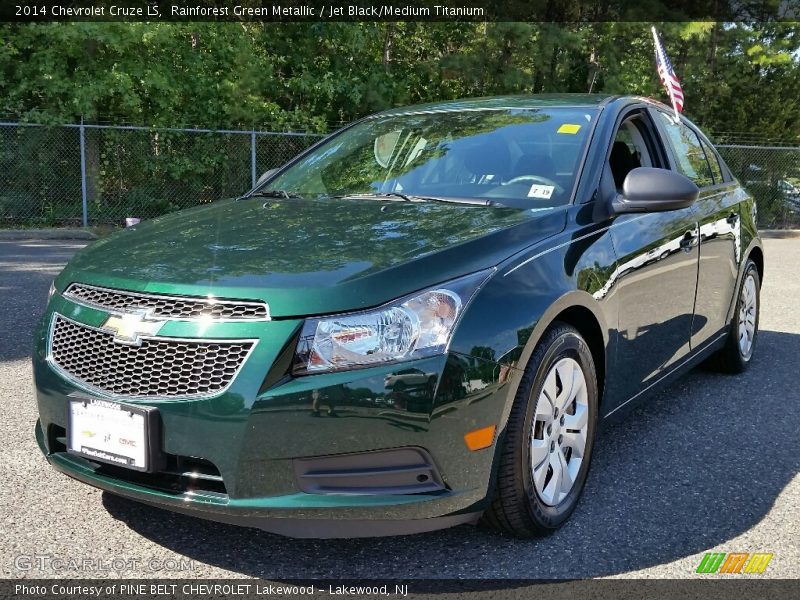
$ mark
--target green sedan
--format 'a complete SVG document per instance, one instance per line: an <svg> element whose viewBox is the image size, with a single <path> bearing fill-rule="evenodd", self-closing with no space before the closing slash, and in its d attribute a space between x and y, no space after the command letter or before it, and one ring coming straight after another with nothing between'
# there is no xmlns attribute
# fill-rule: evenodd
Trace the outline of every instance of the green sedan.
<svg viewBox="0 0 800 600"><path fill-rule="evenodd" d="M595 438L608 420L619 417L671 378L702 362L732 374L748 368L756 344L764 257L755 224L756 207L705 136L688 120L650 99L587 95L489 98L401 108L367 117L327 137L281 168L268 172L249 193L141 223L94 243L76 255L54 282L48 306L36 332L33 361L39 416L34 435L51 465L69 476L121 496L187 514L298 537L347 537L412 533L480 521L519 536L542 535L560 526L574 510L587 480Z"/></svg>

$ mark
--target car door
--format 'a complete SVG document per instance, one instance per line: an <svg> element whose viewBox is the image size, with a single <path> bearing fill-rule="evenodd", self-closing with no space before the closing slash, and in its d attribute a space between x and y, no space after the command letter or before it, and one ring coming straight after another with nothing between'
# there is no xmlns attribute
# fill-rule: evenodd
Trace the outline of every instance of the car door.
<svg viewBox="0 0 800 600"><path fill-rule="evenodd" d="M701 190L695 206L695 212L699 227L699 249L698 282L691 333L691 348L695 349L714 338L727 323L729 309L734 295L740 258L740 198L737 185L717 156L709 142L686 122L676 123L671 116L660 110L654 109L656 121L662 132L676 169L694 181Z"/></svg>
<svg viewBox="0 0 800 600"><path fill-rule="evenodd" d="M609 382L615 397L623 400L634 396L651 385L688 353L695 297L698 254L698 235L695 208L691 206L680 210L616 216L610 230L618 262L615 296L618 305L617 372L623 375ZM668 158L652 118L645 109L628 115L619 126L612 145L606 171L611 173L619 194L626 173L639 166L669 168Z"/></svg>

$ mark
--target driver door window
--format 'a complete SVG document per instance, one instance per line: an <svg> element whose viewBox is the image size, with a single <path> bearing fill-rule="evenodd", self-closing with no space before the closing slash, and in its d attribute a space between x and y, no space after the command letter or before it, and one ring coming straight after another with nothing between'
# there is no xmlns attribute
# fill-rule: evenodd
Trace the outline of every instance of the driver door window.
<svg viewBox="0 0 800 600"><path fill-rule="evenodd" d="M617 190L621 191L623 182L630 171L636 168L644 166L649 167L654 165L649 152L647 143L644 136L647 135L645 127L637 123L638 118L631 118L622 123L614 139L609 160L609 164Z"/></svg>

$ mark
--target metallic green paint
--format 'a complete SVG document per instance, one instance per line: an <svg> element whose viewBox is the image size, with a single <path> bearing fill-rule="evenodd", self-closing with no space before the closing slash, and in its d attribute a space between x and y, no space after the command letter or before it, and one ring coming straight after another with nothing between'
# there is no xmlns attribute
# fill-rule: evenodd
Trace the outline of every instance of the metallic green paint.
<svg viewBox="0 0 800 600"><path fill-rule="evenodd" d="M228 497L224 499L198 491L191 494L166 493L103 475L90 461L60 452L48 456L56 468L98 487L142 500L174 506L198 503L220 507L240 515L244 510L256 510L261 517L285 518L300 517L322 518L328 514L322 509L342 508L342 518L376 518L376 510L386 519L430 518L458 510L481 510L488 491L484 472L491 467L492 452L470 453L463 444L451 444L454 437L458 439L476 423L489 423L505 401L499 370L483 370L480 375L489 375L489 383L480 382L480 388L468 392L464 386L466 373L475 368L475 359L453 355L345 373L304 377L270 389L248 404L244 399L253 395L253 390L239 384L246 376L237 377L237 385L215 399L184 401L151 401L146 404L157 407L162 418L164 450L172 454L203 457L217 465L226 484ZM322 496L298 493L292 469L292 458L411 445L423 446L434 452L442 473L447 474L450 491L440 495L384 496ZM38 357L34 362L41 431L66 422L66 404L62 399L75 389ZM438 394L435 406L430 388L397 391L383 387L386 376L410 368L443 375L437 377ZM314 390L322 397L320 415L314 415ZM40 447L48 453L48 434L40 433ZM425 507L394 509L390 507L412 504ZM336 412L331 416L326 410L332 406Z"/></svg>
<svg viewBox="0 0 800 600"><path fill-rule="evenodd" d="M158 335L193 338L245 338L258 340L256 347L229 388L214 398L125 400L158 408L163 428L162 447L166 453L208 459L218 468L228 495L159 490L107 475L98 465L64 452L55 437L67 422L67 396L81 389L57 373L47 361L47 332L55 311L84 324L101 326L108 313L73 303L59 293L52 298L35 334L34 373L39 412L36 439L54 467L89 484L145 502L214 519L251 523L270 529L267 519L327 522L431 521L450 515L467 517L483 510L491 500L495 456L523 370L542 334L554 320L567 320L581 331L594 354L602 392L601 415L613 414L653 384L690 366L716 348L726 306L709 289L694 290L706 250L723 269L705 273L719 286L732 290L748 254L761 251L751 198L734 182L718 196L706 189L695 206L684 211L616 217L608 212L609 192L604 169L616 123L631 110L649 110L655 103L637 98L550 96L475 100L394 110L449 110L569 104L596 105L600 113L572 204L539 213L500 208L351 200L255 199L220 202L149 221L100 241L78 254L55 282L61 293L72 281L153 293L264 300L270 305L273 321L209 323L170 321ZM415 291L491 266L496 269L465 309L445 354L408 362L299 377L291 377L289 359L305 317L373 307ZM406 447L422 447L431 454L448 489L440 493L407 495L316 495L300 493L291 461L297 458ZM715 227L715 237L680 250L686 228L715 223L736 209L740 216L735 234ZM463 442L464 433L493 424L499 428L494 446L471 453ZM711 342L692 345L691 333Z"/></svg>
<svg viewBox="0 0 800 600"><path fill-rule="evenodd" d="M564 228L564 219L517 209L354 200L268 200L255 198L239 201L225 201L148 221L99 241L78 253L55 283L61 291L73 280L114 288L163 293L267 300L273 318L338 312L374 306L416 290L494 265L510 253Z"/></svg>

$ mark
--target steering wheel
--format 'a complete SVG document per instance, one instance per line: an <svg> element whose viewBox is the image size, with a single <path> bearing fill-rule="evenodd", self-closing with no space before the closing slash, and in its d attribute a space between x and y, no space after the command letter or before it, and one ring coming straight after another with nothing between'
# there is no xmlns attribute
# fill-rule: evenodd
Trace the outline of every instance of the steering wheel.
<svg viewBox="0 0 800 600"><path fill-rule="evenodd" d="M559 194L564 192L564 188L554 181L545 177L536 175L523 175L512 178L508 181L503 183L502 185L508 185L527 182L527 181L552 186Z"/></svg>
<svg viewBox="0 0 800 600"><path fill-rule="evenodd" d="M523 175L512 178L508 181L503 183L502 185L508 185L527 182L528 181L551 186L560 194L564 192L564 188L554 181L546 177L535 175Z"/></svg>

